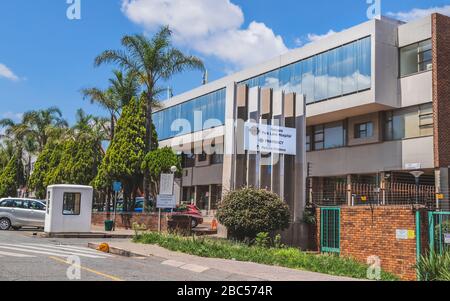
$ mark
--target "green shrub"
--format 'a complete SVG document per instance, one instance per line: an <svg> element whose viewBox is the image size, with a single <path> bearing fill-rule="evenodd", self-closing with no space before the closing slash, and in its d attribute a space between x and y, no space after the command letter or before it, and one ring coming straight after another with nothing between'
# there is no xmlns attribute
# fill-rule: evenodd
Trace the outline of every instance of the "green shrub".
<svg viewBox="0 0 450 301"><path fill-rule="evenodd" d="M423 281L450 281L450 251L446 251L440 255L435 252L431 252L426 255L421 257L417 265L418 275L419 273L419 279Z"/></svg>
<svg viewBox="0 0 450 301"><path fill-rule="evenodd" d="M266 248L271 246L270 236L269 233L265 232L260 232L262 233L258 233L255 239L255 246Z"/></svg>
<svg viewBox="0 0 450 301"><path fill-rule="evenodd" d="M252 188L246 188L239 190L230 192L225 196L219 207L217 214L217 218L221 224L227 228L231 237L241 240L253 240L258 233L282 230L286 229L289 225L289 207L275 194L265 190L260 190Z"/></svg>

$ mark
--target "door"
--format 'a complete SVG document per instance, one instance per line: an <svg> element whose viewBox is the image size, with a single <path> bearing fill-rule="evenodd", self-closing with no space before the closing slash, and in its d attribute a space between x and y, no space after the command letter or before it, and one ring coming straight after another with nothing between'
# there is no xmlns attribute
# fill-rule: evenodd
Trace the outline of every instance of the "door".
<svg viewBox="0 0 450 301"><path fill-rule="evenodd" d="M320 224L321 224L321 235L320 239L321 245L321 252L330 253L340 253L340 208L321 208Z"/></svg>
<svg viewBox="0 0 450 301"><path fill-rule="evenodd" d="M28 201L13 199L12 202L11 210L11 214L14 219L12 222L14 226L29 226L31 222L29 218L29 211L28 207L29 205L29 201Z"/></svg>
<svg viewBox="0 0 450 301"><path fill-rule="evenodd" d="M45 207L42 203L34 201L29 202L29 216L30 226L40 227L44 227L45 220L45 216L46 212L45 211Z"/></svg>

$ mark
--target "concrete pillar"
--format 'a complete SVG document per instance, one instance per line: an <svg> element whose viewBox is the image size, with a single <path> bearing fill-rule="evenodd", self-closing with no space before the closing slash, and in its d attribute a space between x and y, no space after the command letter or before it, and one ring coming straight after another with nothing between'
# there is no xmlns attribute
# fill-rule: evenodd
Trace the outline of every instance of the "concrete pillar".
<svg viewBox="0 0 450 301"><path fill-rule="evenodd" d="M259 176L260 172L259 159L259 154L254 151L247 151L247 165L246 182L248 186L259 187ZM248 93L248 114L245 119L254 123L259 123L259 107L261 91L259 87L255 87L250 89Z"/></svg>
<svg viewBox="0 0 450 301"><path fill-rule="evenodd" d="M351 175L347 175L347 202L348 206L352 206L353 193L352 188L352 177Z"/></svg>
<svg viewBox="0 0 450 301"><path fill-rule="evenodd" d="M225 123L224 144L223 172L222 181L223 191L231 191L234 187L234 179L235 174L234 169L235 160L234 156L235 152L235 134L236 104L236 84L232 83L227 86L226 91Z"/></svg>
<svg viewBox="0 0 450 301"><path fill-rule="evenodd" d="M386 205L386 174L385 172L381 172L380 175L380 187L381 203L382 205Z"/></svg>
<svg viewBox="0 0 450 301"><path fill-rule="evenodd" d="M450 210L449 193L449 169L447 168L438 168L434 170L436 171L435 172L436 194L443 194L445 199L441 200L437 200L438 208L444 210Z"/></svg>

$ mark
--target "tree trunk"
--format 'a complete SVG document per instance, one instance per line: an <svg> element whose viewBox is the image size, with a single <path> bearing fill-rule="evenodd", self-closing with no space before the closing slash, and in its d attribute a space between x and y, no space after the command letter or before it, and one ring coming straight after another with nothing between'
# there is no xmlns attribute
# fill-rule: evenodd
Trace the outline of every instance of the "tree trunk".
<svg viewBox="0 0 450 301"><path fill-rule="evenodd" d="M146 125L145 123L146 130L145 151L147 155L151 151L152 141L152 92L147 93L146 106ZM144 171L143 183L144 193L144 206L143 211L145 212L149 206L150 198L150 174L148 168L145 168Z"/></svg>
<svg viewBox="0 0 450 301"><path fill-rule="evenodd" d="M110 135L111 143L114 138L115 130L115 117L113 113L111 113L111 131Z"/></svg>

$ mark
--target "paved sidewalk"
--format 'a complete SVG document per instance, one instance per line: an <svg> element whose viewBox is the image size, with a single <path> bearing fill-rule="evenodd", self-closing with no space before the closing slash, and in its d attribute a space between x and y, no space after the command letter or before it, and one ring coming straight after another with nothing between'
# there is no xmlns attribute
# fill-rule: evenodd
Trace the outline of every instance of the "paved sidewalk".
<svg viewBox="0 0 450 301"><path fill-rule="evenodd" d="M230 260L210 258L205 258L171 251L155 245L151 245L137 244L130 241L124 242L117 242L113 241L109 243L110 247L133 253L140 256L153 256L165 259L165 265L178 267L182 269L196 269L200 272L210 269L218 270L226 272L269 281L359 281L361 280L345 277L333 276L329 275L292 269L281 267L264 265L250 262L241 262Z"/></svg>

